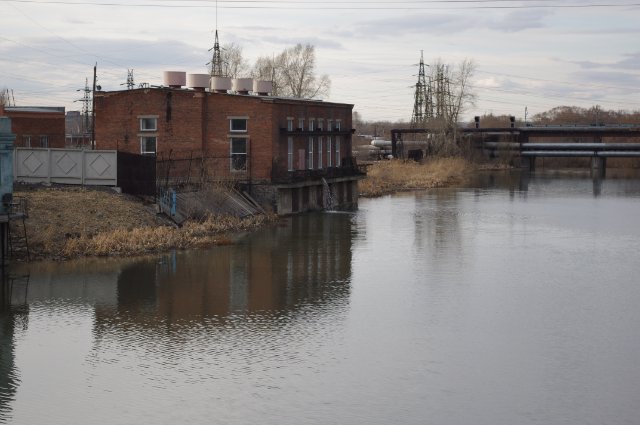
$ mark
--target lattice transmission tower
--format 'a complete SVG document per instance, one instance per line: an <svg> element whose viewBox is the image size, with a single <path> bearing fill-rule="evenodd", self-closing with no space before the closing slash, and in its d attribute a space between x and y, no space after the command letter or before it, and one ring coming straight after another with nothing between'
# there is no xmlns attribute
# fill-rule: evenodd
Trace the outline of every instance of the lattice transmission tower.
<svg viewBox="0 0 640 425"><path fill-rule="evenodd" d="M86 77L85 82L85 89L80 89L76 90L84 92L84 93L82 98L77 100L82 102L82 113L83 133L86 134L89 132L90 126L90 122L91 98L92 88L88 84L88 80Z"/></svg>
<svg viewBox="0 0 640 425"><path fill-rule="evenodd" d="M131 90L135 88L135 84L134 80L133 69L128 69L127 75L127 79L126 84L128 90Z"/></svg>
<svg viewBox="0 0 640 425"><path fill-rule="evenodd" d="M427 84L427 80L425 70L425 66L423 57L423 53L421 50L421 56L419 65L418 80L415 86L414 105L411 121L411 128L426 128L426 121L433 116L433 105L431 84Z"/></svg>
<svg viewBox="0 0 640 425"><path fill-rule="evenodd" d="M206 64L210 66L210 77L223 77L222 64L222 59L220 49L217 28L215 34L215 39L213 48L209 49L209 51L213 51L212 58L210 62Z"/></svg>

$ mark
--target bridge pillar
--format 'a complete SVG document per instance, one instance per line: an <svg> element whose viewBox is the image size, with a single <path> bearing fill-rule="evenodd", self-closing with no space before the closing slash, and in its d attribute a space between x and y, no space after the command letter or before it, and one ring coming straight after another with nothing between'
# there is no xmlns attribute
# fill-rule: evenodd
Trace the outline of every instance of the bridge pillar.
<svg viewBox="0 0 640 425"><path fill-rule="evenodd" d="M521 167L522 169L530 172L534 172L535 170L535 165L536 157L532 156L521 156Z"/></svg>
<svg viewBox="0 0 640 425"><path fill-rule="evenodd" d="M591 159L591 177L605 177L606 171L606 157L593 156Z"/></svg>

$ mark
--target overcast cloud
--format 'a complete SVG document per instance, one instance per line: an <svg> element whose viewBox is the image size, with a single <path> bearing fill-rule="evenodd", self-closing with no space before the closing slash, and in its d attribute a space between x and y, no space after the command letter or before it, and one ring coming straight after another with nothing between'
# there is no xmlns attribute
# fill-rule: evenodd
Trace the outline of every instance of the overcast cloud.
<svg viewBox="0 0 640 425"><path fill-rule="evenodd" d="M562 105L592 106L597 103L603 108L639 110L640 56L638 49L640 7L554 8L530 8L531 2L507 1L498 5L525 9L480 8L494 3L470 3L477 8L415 3L413 10L393 8L395 2L323 4L300 2L278 8L233 9L220 7L217 20L221 44L234 42L242 46L245 57L252 64L258 56L272 55L298 43L310 43L316 46L318 74L329 74L332 80L332 92L328 100L353 103L364 119L409 120L413 106L413 92L421 50L427 63L440 59L447 63L456 63L466 58L475 60L478 68L474 81L478 96L477 107L467 112L467 117L489 112L522 116L526 107L530 114ZM121 90L129 68L134 70L135 81L161 85L162 70L183 70L189 72L206 72L216 23L215 8L209 3L184 1L180 4L200 7L158 7L178 2L150 2L153 7L73 5L38 0L34 3L0 1L3 28L0 32L0 87L13 89L16 102L23 105L64 106L69 110L78 109L78 91L92 75L94 64L98 64L98 81L105 90ZM544 5L586 4L579 1L563 2L554 0ZM625 1L601 0L598 4L619 4Z"/></svg>

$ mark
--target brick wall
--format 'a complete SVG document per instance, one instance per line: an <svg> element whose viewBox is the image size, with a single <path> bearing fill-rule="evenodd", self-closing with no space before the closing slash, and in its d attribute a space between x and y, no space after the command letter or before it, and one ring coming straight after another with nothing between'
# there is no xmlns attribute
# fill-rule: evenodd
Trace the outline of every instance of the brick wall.
<svg viewBox="0 0 640 425"><path fill-rule="evenodd" d="M39 112L12 110L3 108L0 113L11 118L12 128L12 132L16 134L15 147L38 147L61 148L65 148L65 115L64 110L53 112ZM46 146L42 146L44 141L45 141Z"/></svg>
<svg viewBox="0 0 640 425"><path fill-rule="evenodd" d="M145 88L115 92L99 92L96 96L96 149L114 149L141 154L140 136L157 136L157 153L160 158L167 158L170 151L173 158L189 156L212 158L209 162L216 164L214 172L217 177L226 177L257 182L270 182L273 163L286 171L288 156L288 135L281 132L281 128L287 128L287 117L294 117L296 127L300 118L304 118L306 127L309 118L323 119L325 130L330 119L333 125L340 119L342 130L350 130L352 105L283 99L245 95L235 95L166 88ZM231 137L247 140L247 165L244 171L231 171ZM157 121L157 129L153 131L140 131L140 117L154 117ZM230 118L247 119L247 130L236 132L230 130ZM308 150L308 136L295 136L296 159L298 149ZM350 155L350 136L342 135L341 156Z"/></svg>

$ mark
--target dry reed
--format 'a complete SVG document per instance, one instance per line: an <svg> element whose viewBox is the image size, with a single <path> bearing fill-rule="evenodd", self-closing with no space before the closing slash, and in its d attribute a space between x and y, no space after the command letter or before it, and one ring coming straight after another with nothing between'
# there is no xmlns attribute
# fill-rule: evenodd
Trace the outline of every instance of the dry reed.
<svg viewBox="0 0 640 425"><path fill-rule="evenodd" d="M422 163L394 160L377 162L370 166L367 172L367 177L359 182L359 191L361 196L368 197L373 197L399 191L434 188L455 185L463 181L464 176L474 168L469 162L461 158L451 157L449 158L438 158Z"/></svg>
<svg viewBox="0 0 640 425"><path fill-rule="evenodd" d="M258 227L273 219L273 217L261 215L245 218L241 218L226 216L212 216L200 222L187 222L182 228L175 228L166 226L138 228L130 230L118 229L91 237L84 235L78 238L68 240L61 249L60 254L64 257L93 256L113 256L136 255L146 253L206 246L210 245L231 243L230 239L224 236L224 233L249 229Z"/></svg>
<svg viewBox="0 0 640 425"><path fill-rule="evenodd" d="M63 187L17 187L15 195L27 199L29 216L25 222L32 259L65 259L83 256L127 256L207 245L230 243L230 239L224 236L225 232L240 231L260 226L272 220L274 216L260 216L244 218L212 216L200 221L187 222L183 227L177 228L167 220L156 214L153 204L145 205L137 199L110 191Z"/></svg>

